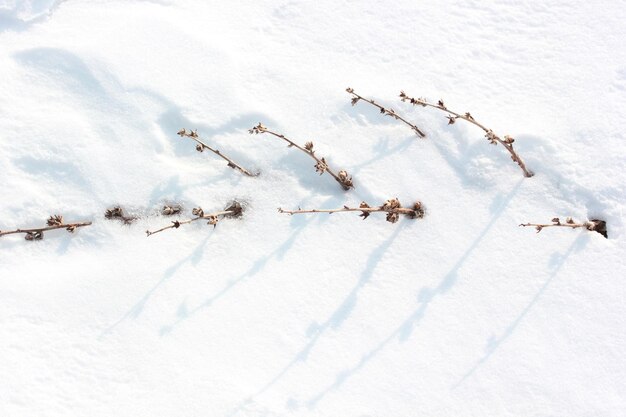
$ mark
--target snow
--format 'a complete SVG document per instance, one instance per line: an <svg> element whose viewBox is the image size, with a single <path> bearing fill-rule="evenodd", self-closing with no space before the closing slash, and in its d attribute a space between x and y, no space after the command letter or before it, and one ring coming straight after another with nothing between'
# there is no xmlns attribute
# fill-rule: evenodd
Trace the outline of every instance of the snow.
<svg viewBox="0 0 626 417"><path fill-rule="evenodd" d="M625 255L626 142L621 121L626 104L626 2L583 2L444 1L432 2L265 1L245 2L78 0L0 0L0 230L40 226L51 213L95 223L72 234L47 231L43 241L27 242L18 234L0 238L0 414L4 416L404 416L427 415L486 416L622 416L626 408ZM443 113L399 102L400 89L472 115L501 135L509 134L535 177L526 179L501 146L490 146L479 129L460 121L449 127ZM389 223L378 213L363 221L355 213L293 216L279 215L276 208L330 208L367 203L377 205L394 196L407 206L420 199L428 210L425 219ZM167 225L170 219L153 215L166 202L215 211L235 198L248 204L242 220L222 220L216 229L198 222L146 238L144 231ZM319 155L354 176L356 189L346 193L328 176L315 174L312 160L269 135L249 136L246 130L260 122L302 144L312 139ZM518 228L519 222L547 222L554 216L607 220L609 239L583 230ZM193 142L175 135L182 128L192 129L244 167L262 172L258 178L246 178L210 153L196 153ZM397 110L429 135L421 141L405 126L361 102L352 108L346 86ZM104 209L119 204L143 218L129 227L103 218Z"/></svg>

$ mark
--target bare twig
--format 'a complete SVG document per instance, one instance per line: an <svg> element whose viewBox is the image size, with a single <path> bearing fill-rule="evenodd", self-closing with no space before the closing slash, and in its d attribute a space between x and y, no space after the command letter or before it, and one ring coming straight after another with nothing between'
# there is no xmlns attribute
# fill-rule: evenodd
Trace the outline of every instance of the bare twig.
<svg viewBox="0 0 626 417"><path fill-rule="evenodd" d="M325 172L328 172L342 187L346 191L354 187L352 179L344 169L336 173L329 167L324 157L318 158L315 154L313 142L306 142L304 147L297 144L283 135L272 131L268 129L260 123L258 125L248 130L250 134L260 134L267 133L277 137L287 142L289 147L295 147L305 153L316 161L315 167L317 172L321 175Z"/></svg>
<svg viewBox="0 0 626 417"><path fill-rule="evenodd" d="M137 217L131 216L126 215L121 207L117 206L106 210L104 216L105 218L110 219L118 219L128 226L130 224L137 219Z"/></svg>
<svg viewBox="0 0 626 417"><path fill-rule="evenodd" d="M12 234L23 233L25 234L25 239L31 241L43 239L43 232L58 229L65 229L70 233L74 232L77 228L92 225L91 221L83 222L77 222L65 223L62 215L52 215L47 221L47 226L45 227L26 229L18 229L10 231L0 231L0 236Z"/></svg>
<svg viewBox="0 0 626 417"><path fill-rule="evenodd" d="M371 99L367 99L362 96L358 94L351 88L347 88L346 91L354 97L351 100L351 104L354 106L361 100L371 104L379 109L381 114L387 115L399 120L409 126L413 130L422 138L425 138L426 136L416 125L411 123L407 120L399 115L394 110L390 108L386 108L380 105Z"/></svg>
<svg viewBox="0 0 626 417"><path fill-rule="evenodd" d="M182 225L191 223L200 220L208 220L208 224L216 227L220 217L240 217L243 211L243 207L239 202L234 202L224 210L212 213L205 214L201 207L193 208L192 213L195 217L187 220L173 221L171 225L166 226L160 229L153 231L146 230L146 233L148 237L154 234L173 228L177 229Z"/></svg>
<svg viewBox="0 0 626 417"><path fill-rule="evenodd" d="M447 108L442 100L439 100L437 104L429 103L425 98L414 98L410 97L401 90L400 95L401 101L410 103L414 105L420 105L424 107L430 107L438 109L447 113L448 124L454 124L457 119L462 119L480 128L485 132L485 136L491 144L497 145L499 143L509 152L513 161L517 163L522 170L525 177L531 177L534 175L531 171L527 169L525 164L521 158L514 149L513 145L514 139L510 136L506 135L502 138L495 134L494 132L475 120L469 112L462 114L452 111Z"/></svg>
<svg viewBox="0 0 626 417"><path fill-rule="evenodd" d="M425 212L422 203L418 201L410 208L403 208L397 198L386 200L384 204L378 207L371 207L366 202L362 202L358 208L354 208L347 206L336 209L314 209L304 210L299 208L298 210L285 210L281 208L278 209L279 213L290 214L288 215L311 213L328 213L330 214L340 212L362 212L359 216L365 219L373 212L387 212L386 220L392 223L396 222L401 214L413 219L418 218L424 218Z"/></svg>
<svg viewBox="0 0 626 417"><path fill-rule="evenodd" d="M584 228L590 231L594 231L603 235L605 238L608 237L607 232L606 226L606 222L602 220L594 219L581 223L575 222L571 217L567 217L565 223L561 223L560 219L558 217L554 217L551 224L525 223L518 225L522 227L527 227L532 226L536 229L537 233L541 232L543 228L550 227L566 227L574 229L579 228Z"/></svg>
<svg viewBox="0 0 626 417"><path fill-rule="evenodd" d="M253 177L258 176L258 173L254 174L244 168L225 155L220 151L211 147L199 139L197 131L188 131L184 128L177 132L177 134L182 137L189 137L197 143L196 148L197 152L202 152L206 149L212 152L227 161L227 165L232 168L238 170L242 173L248 176Z"/></svg>

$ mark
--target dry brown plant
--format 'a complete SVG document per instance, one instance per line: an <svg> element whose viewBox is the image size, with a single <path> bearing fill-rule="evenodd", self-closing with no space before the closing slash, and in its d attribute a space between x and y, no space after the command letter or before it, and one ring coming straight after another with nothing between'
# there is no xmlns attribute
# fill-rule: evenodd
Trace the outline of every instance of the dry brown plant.
<svg viewBox="0 0 626 417"><path fill-rule="evenodd" d="M464 120L480 128L485 132L485 136L490 143L494 145L501 144L510 154L512 160L517 163L522 170L525 177L531 177L534 175L527 167L515 150L513 146L515 139L510 136L506 135L502 138L495 134L492 130L475 120L473 116L468 112L461 114L448 109L441 99L435 104L429 102L424 98L411 98L401 90L400 95L401 101L424 107L431 107L447 113L448 125L454 124L459 119Z"/></svg>
<svg viewBox="0 0 626 417"><path fill-rule="evenodd" d="M589 220L585 222L575 222L571 217L567 217L564 223L561 222L560 218L556 217L551 220L552 223L547 224L527 223L520 224L521 227L527 227L531 226L536 229L537 233L541 232L544 228L551 227L565 227L575 229L580 228L584 228L587 230L596 232L608 239L608 235L605 221L596 219Z"/></svg>
<svg viewBox="0 0 626 417"><path fill-rule="evenodd" d="M62 215L51 215L46 222L47 226L43 227L26 229L19 229L8 231L0 231L0 237L5 235L23 233L25 234L25 239L29 241L42 240L44 235L44 232L57 229L65 229L72 234L77 228L92 225L91 221L65 223Z"/></svg>
<svg viewBox="0 0 626 417"><path fill-rule="evenodd" d="M402 207L398 199L394 198L388 200L380 206L376 207L372 207L365 202L361 203L358 208L346 206L336 209L309 209L285 210L278 207L278 212L290 215L312 213L326 213L330 214L340 212L360 212L359 216L365 220L371 213L378 212L386 212L386 221L393 223L397 222L400 216L403 215L411 219L423 218L425 214L424 208L421 202L417 201L412 207L408 208Z"/></svg>
<svg viewBox="0 0 626 417"><path fill-rule="evenodd" d="M207 224L215 227L221 218L236 218L241 216L243 212L243 207L239 202L235 201L227 206L224 210L211 213L205 213L201 207L192 208L192 213L195 217L189 219L172 221L171 224L160 229L153 231L147 230L146 233L148 237L154 234L170 229L176 229L185 224L189 224L196 221L203 220L208 220Z"/></svg>
<svg viewBox="0 0 626 417"><path fill-rule="evenodd" d="M260 123L249 130L249 134L262 134L266 133L279 138L287 142L289 147L294 147L303 152L316 161L315 167L316 171L321 175L327 172L340 184L343 189L347 191L354 187L352 179L344 169L337 172L330 168L324 157L320 158L315 154L314 146L313 142L309 141L302 147L283 135L270 130Z"/></svg>
<svg viewBox="0 0 626 417"><path fill-rule="evenodd" d="M230 158L225 155L220 151L208 145L200 139L198 135L196 130L188 131L184 128L177 132L177 134L182 137L187 137L193 140L197 143L196 148L197 152L202 152L205 150L209 150L223 159L227 161L227 166L231 168L235 169L246 175L250 177L254 177L259 175L258 173L254 174L244 168L240 165L236 163Z"/></svg>
<svg viewBox="0 0 626 417"><path fill-rule="evenodd" d="M419 137L424 138L426 137L425 133L414 124L410 122L405 118L401 116L393 109L384 107L376 102L372 99L368 99L358 94L351 88L347 88L346 91L353 96L351 100L352 106L355 106L359 101L363 101L368 103L378 108L381 114L389 116L393 118L402 122L410 127Z"/></svg>

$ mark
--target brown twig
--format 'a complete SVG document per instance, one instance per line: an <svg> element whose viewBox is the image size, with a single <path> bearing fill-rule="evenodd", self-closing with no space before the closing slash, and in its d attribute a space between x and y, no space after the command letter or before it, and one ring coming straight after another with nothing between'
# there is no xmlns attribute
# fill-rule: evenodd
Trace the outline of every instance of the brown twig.
<svg viewBox="0 0 626 417"><path fill-rule="evenodd" d="M407 120L396 113L393 109L384 107L380 105L371 99L367 99L362 96L358 94L351 88L347 88L346 91L353 96L351 103L353 107L361 100L371 104L379 109L381 114L387 115L399 120L409 126L413 130L422 138L425 138L426 136L416 125L411 123Z"/></svg>
<svg viewBox="0 0 626 417"><path fill-rule="evenodd" d="M561 223L560 219L556 217L551 220L552 224L523 223L518 226L527 227L531 226L535 227L537 233L541 232L543 228L550 227L566 227L574 229L579 228L584 228L590 231L594 231L603 235L605 238L608 237L607 232L606 226L606 222L602 220L594 219L590 220L586 222L580 223L575 222L571 217L567 217L565 223Z"/></svg>
<svg viewBox="0 0 626 417"><path fill-rule="evenodd" d="M336 173L329 167L324 157L319 158L315 155L315 151L313 149L314 143L309 141L305 143L304 147L302 147L283 135L272 131L268 129L260 123L249 130L249 134L260 134L267 133L277 137L287 142L289 147L295 147L305 153L316 161L315 167L317 172L321 175L325 172L328 172L342 187L346 191L354 187L352 179L344 169Z"/></svg>
<svg viewBox="0 0 626 417"><path fill-rule="evenodd" d="M278 209L279 213L290 214L288 215L311 213L328 213L330 214L340 212L362 212L359 216L365 219L373 212L387 212L386 220L392 223L396 222L401 214L413 219L418 218L424 218L425 212L422 203L418 201L414 204L412 208L403 208L397 198L386 200L384 204L378 207L371 207L366 202L362 202L358 208L354 208L347 206L336 209L314 209L304 210L299 208L298 210L285 210L281 208Z"/></svg>
<svg viewBox="0 0 626 417"><path fill-rule="evenodd" d="M410 97L401 90L400 95L401 101L405 102L409 102L414 105L420 105L424 107L430 107L438 109L447 113L448 124L454 124L457 119L462 119L480 128L485 132L485 136L491 144L497 145L499 143L509 152L513 161L517 163L522 170L525 177L531 177L534 175L531 171L527 169L525 164L521 158L514 149L513 144L514 140L511 136L505 135L503 139L498 136L490 129L475 120L469 112L462 114L452 111L447 108L442 100L439 100L437 104L429 103L425 98L414 98Z"/></svg>
<svg viewBox="0 0 626 417"><path fill-rule="evenodd" d="M193 208L191 213L197 217L189 219L172 221L172 224L154 231L147 230L146 233L148 237L154 234L173 228L178 228L182 225L191 223L200 220L208 220L208 224L216 227L220 217L240 217L243 211L243 207L239 202L234 202L224 210L212 213L205 214L201 207Z"/></svg>
<svg viewBox="0 0 626 417"><path fill-rule="evenodd" d="M12 234L23 233L25 234L25 239L31 241L43 239L43 232L58 229L65 229L70 233L74 232L76 228L92 225L91 221L83 222L78 222L64 223L63 216L61 215L53 215L47 221L47 226L45 227L26 229L18 229L10 231L0 232L0 236Z"/></svg>
<svg viewBox="0 0 626 417"><path fill-rule="evenodd" d="M227 165L232 168L238 170L242 173L250 177L254 177L259 175L258 173L254 174L244 168L225 155L220 151L211 147L205 143L200 140L198 136L197 131L188 131L184 128L177 132L177 134L182 137L189 137L197 143L196 148L197 152L202 152L206 149L212 152L227 161Z"/></svg>

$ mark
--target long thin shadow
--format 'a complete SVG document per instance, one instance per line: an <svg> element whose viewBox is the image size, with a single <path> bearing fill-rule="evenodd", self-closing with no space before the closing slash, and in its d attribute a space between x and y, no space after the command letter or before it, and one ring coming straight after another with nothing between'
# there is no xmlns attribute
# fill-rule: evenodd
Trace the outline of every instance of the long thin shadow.
<svg viewBox="0 0 626 417"><path fill-rule="evenodd" d="M266 384L255 393L249 397L236 407L228 416L234 415L257 397L261 395L268 390L281 379L294 366L298 363L306 361L309 354L322 336L330 329L338 328L348 318L350 313L357 304L359 292L370 280L378 264L406 223L404 222L396 225L394 232L372 252L358 281L342 302L328 318L320 325L312 325L308 331L313 333L310 337L310 339L298 353Z"/></svg>
<svg viewBox="0 0 626 417"><path fill-rule="evenodd" d="M430 304L436 296L445 294L456 282L458 278L457 273L458 271L479 245L499 218L518 191L524 179L520 179L510 192L506 195L489 222L483 229L465 252L457 261L443 278L437 287L433 289L424 288L420 291L419 298L420 304L410 315L385 338L372 349L362 356L355 366L342 370L337 374L334 382L309 399L306 405L310 408L315 408L318 402L324 398L328 393L342 386L346 381L363 367L389 344L393 340L397 338L402 342L408 339L412 333L414 328L422 319Z"/></svg>
<svg viewBox="0 0 626 417"><path fill-rule="evenodd" d="M249 278L254 276L259 272L264 269L269 260L283 255L293 244L299 235L305 228L301 227L291 233L289 237L271 253L259 259L245 272L239 276L231 280L219 291L206 299L197 306L190 310L186 311L185 314L169 324L162 326L160 330L161 336L171 333L174 329L184 321L190 318L205 309L210 307L234 288Z"/></svg>
<svg viewBox="0 0 626 417"><path fill-rule="evenodd" d="M203 310L210 307L217 301L238 285L262 271L270 260L275 259L281 259L292 246L298 237L306 227L309 224L313 221L313 216L300 221L295 229L285 241L268 254L255 261L249 269L239 276L231 280L219 291L207 299L172 322L161 327L160 333L162 336L171 332L184 321L197 314ZM332 197L323 204L336 200Z"/></svg>
<svg viewBox="0 0 626 417"><path fill-rule="evenodd" d="M452 390L463 384L465 380L475 373L493 354L503 342L509 338L532 308L538 301L557 275L568 258L575 250L579 250L588 241L588 237L580 234L569 247L565 254L558 256L552 272L548 277L542 286L518 316L518 317L509 324L500 337L491 339L489 341L487 350L483 357L480 358L471 369L464 374L459 381L452 386Z"/></svg>
<svg viewBox="0 0 626 417"><path fill-rule="evenodd" d="M118 326L127 319L131 318L136 319L140 315L148 301L157 290L167 281L174 276L179 269L185 264L190 261L197 263L203 256L205 246L212 234L208 234L205 238L191 253L168 268L166 270L160 280L155 283L152 288L149 289L140 300L135 303L123 316L107 328L100 334L99 339L110 333Z"/></svg>

